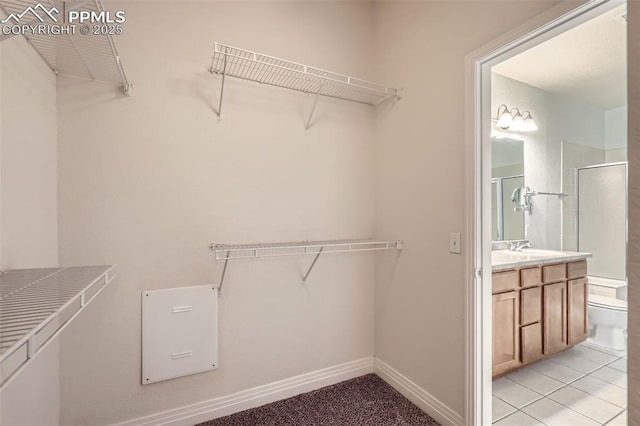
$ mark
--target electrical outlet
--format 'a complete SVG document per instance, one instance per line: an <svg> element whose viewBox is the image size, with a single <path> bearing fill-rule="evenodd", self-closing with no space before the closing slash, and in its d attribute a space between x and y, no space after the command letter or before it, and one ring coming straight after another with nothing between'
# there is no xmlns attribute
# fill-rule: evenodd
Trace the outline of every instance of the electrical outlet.
<svg viewBox="0 0 640 426"><path fill-rule="evenodd" d="M449 252L455 254L461 254L461 233L457 232L452 232L450 233L449 242Z"/></svg>

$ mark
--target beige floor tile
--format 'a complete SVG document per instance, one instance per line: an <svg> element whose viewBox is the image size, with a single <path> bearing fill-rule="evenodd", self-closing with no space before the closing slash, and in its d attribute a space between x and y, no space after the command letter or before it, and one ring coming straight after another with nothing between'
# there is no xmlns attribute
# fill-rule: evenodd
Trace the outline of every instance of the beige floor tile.
<svg viewBox="0 0 640 426"><path fill-rule="evenodd" d="M528 367L563 383L569 383L576 380L581 377L585 376L585 373L576 370L557 363L550 360L544 360L532 364Z"/></svg>
<svg viewBox="0 0 640 426"><path fill-rule="evenodd" d="M606 366L591 373L591 376L613 384L622 388L627 389L627 373L622 371Z"/></svg>
<svg viewBox="0 0 640 426"><path fill-rule="evenodd" d="M494 422L516 411L516 408L503 401L495 396L492 396L492 412L493 422Z"/></svg>
<svg viewBox="0 0 640 426"><path fill-rule="evenodd" d="M505 402L517 408L519 408L532 402L543 396L527 388L506 378L501 378L493 382L493 389L492 391L493 395L499 398Z"/></svg>
<svg viewBox="0 0 640 426"><path fill-rule="evenodd" d="M506 378L507 378L532 390L543 395L549 394L565 385L566 384L530 368L523 368L507 375Z"/></svg>
<svg viewBox="0 0 640 426"><path fill-rule="evenodd" d="M548 398L553 400L569 408L602 424L605 423L623 411L623 408L597 398L591 395L573 387L567 386L549 395Z"/></svg>
<svg viewBox="0 0 640 426"><path fill-rule="evenodd" d="M500 420L493 425L497 426L545 426L541 422L529 416L521 411L518 411Z"/></svg>
<svg viewBox="0 0 640 426"><path fill-rule="evenodd" d="M574 387L591 395L620 407L625 408L627 407L627 391L619 387L589 375L574 382L570 386Z"/></svg>
<svg viewBox="0 0 640 426"><path fill-rule="evenodd" d="M545 397L523 408L522 411L537 420L549 426L598 426L599 423L560 404L546 397Z"/></svg>

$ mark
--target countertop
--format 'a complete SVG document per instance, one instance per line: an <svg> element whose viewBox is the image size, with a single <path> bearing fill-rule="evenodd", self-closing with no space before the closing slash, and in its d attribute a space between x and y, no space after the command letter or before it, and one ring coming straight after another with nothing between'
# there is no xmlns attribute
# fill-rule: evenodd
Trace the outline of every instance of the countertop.
<svg viewBox="0 0 640 426"><path fill-rule="evenodd" d="M564 251L543 250L537 249L525 248L521 251L497 250L491 252L492 268L493 272L504 270L539 265L576 261L583 260L592 256L592 253Z"/></svg>

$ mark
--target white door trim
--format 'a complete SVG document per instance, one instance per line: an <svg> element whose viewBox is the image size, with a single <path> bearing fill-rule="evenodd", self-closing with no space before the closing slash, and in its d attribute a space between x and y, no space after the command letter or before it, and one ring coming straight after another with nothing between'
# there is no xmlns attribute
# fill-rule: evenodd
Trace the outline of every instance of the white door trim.
<svg viewBox="0 0 640 426"><path fill-rule="evenodd" d="M470 242L465 251L465 266L466 276L465 307L467 315L465 325L465 425L491 424L491 320L491 277L490 250L491 230L490 215L483 215L482 207L490 205L490 181L491 159L490 133L491 103L490 70L492 66L524 51L622 4L625 0L589 0L576 8L576 2L566 0L518 28L466 56L465 67L466 142L465 147L465 192L466 232ZM483 278L479 271L486 271Z"/></svg>

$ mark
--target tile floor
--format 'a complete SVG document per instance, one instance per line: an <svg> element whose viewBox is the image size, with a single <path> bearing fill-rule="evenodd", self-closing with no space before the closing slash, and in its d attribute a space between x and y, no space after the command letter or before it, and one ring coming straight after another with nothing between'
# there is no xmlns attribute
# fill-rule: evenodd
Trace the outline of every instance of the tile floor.
<svg viewBox="0 0 640 426"><path fill-rule="evenodd" d="M627 394L626 353L608 350L584 342L571 349L511 373L493 382L493 425L498 426L515 425L519 426L538 425L560 426L575 425L585 426L596 425L627 426Z"/></svg>

